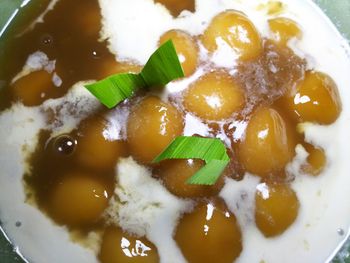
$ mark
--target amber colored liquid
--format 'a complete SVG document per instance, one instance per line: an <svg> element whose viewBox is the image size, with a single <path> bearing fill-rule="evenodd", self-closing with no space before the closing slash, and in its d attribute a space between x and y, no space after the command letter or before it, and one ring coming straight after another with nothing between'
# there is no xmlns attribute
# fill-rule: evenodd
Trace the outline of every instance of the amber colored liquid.
<svg viewBox="0 0 350 263"><path fill-rule="evenodd" d="M36 24L32 30L25 30L24 33L14 36L9 40L11 45L6 50L6 55L4 65L6 65L1 73L1 78L6 84L5 88L0 93L5 93L5 97L1 94L2 99L0 103L0 109L10 105L8 100L14 99L11 94L10 87L11 80L21 71L29 55L37 51L41 51L45 53L50 60L56 60L56 70L63 82L59 89L58 97L63 96L73 84L80 80L87 79L101 79L101 64L104 59L114 59L114 56L107 50L106 43L98 41L99 35L101 17L97 0L77 0L75 1L63 0L57 3L53 11L48 12L45 18L45 22ZM91 20L89 21L83 21L86 16ZM85 29L89 29L87 33Z"/></svg>

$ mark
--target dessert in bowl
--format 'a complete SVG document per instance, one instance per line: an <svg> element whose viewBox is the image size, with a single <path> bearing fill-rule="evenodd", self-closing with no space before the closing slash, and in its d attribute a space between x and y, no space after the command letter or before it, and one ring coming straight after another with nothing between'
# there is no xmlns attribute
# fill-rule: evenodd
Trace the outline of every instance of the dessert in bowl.
<svg viewBox="0 0 350 263"><path fill-rule="evenodd" d="M60 0L51 2L47 9L14 38L12 46L7 47L8 66L4 69L7 85L1 91L1 105L0 124L2 129L0 177L1 185L0 209L3 229L29 262L279 262L323 262L329 260L346 237L349 226L350 212L344 202L350 195L346 192L349 148L345 140L350 128L347 121L349 115L348 72L350 65L347 44L321 11L310 1L196 1L104 0L74 1ZM184 75L162 85L141 85L122 100L112 106L90 89L97 81L115 76L146 76L145 69L152 54L166 45L171 39ZM225 148L225 165L219 174L206 170L211 160L198 156L208 140L214 144L206 152L213 156L216 143ZM182 155L197 153L190 158L174 157L155 162L176 140L185 138L190 142ZM202 170L198 183L190 180Z"/></svg>

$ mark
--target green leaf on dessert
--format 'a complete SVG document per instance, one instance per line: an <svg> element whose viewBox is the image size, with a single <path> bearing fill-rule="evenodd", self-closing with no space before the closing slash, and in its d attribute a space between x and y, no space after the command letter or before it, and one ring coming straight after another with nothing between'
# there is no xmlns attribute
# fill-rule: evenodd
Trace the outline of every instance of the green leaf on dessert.
<svg viewBox="0 0 350 263"><path fill-rule="evenodd" d="M121 102L130 97L140 88L145 88L155 86L162 86L167 84L173 80L184 77L184 73L173 43L170 39L162 45L153 53L140 74L124 73L113 75L95 83L86 85L85 86L100 102L109 108L113 108Z"/></svg>
<svg viewBox="0 0 350 263"><path fill-rule="evenodd" d="M190 184L207 185L214 185L228 164L230 159L226 152L226 148L221 140L214 138L210 138L179 136L157 157L154 159L153 164L168 159L200 159L205 161L206 165L202 168L190 178L186 182Z"/></svg>
<svg viewBox="0 0 350 263"><path fill-rule="evenodd" d="M140 74L148 87L163 85L167 84L171 81L175 79L184 77L184 73L173 43L170 39L169 41L165 42L162 46L158 48L156 52L152 54L152 55L144 67Z"/></svg>
<svg viewBox="0 0 350 263"><path fill-rule="evenodd" d="M214 185L219 178L229 162L228 160L214 160L216 159L209 161L206 165L186 181L187 184L202 185Z"/></svg>
<svg viewBox="0 0 350 263"><path fill-rule="evenodd" d="M95 83L91 84L85 86L98 100L108 108L112 108L121 102L128 98L132 96L136 90L144 85L143 79L139 75L135 74L127 73L123 73L125 74L120 74L114 75Z"/></svg>

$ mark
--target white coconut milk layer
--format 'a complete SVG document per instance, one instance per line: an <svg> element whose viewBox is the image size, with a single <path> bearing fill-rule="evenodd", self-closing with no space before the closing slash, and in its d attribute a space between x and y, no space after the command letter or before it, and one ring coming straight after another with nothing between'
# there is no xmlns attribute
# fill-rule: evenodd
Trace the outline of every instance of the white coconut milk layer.
<svg viewBox="0 0 350 263"><path fill-rule="evenodd" d="M80 262L93 263L97 262L95 253L72 242L67 229L56 225L35 207L27 203L22 178L28 168L26 159L30 153L34 151L37 143L39 131L44 128L53 130L53 132L62 133L68 132L75 128L81 119L98 106L94 98L87 92L81 83L77 83L65 97L58 99L46 101L41 107L27 107L17 103L0 115L0 147L1 151L0 164L0 215L2 226L10 239L29 262L45 263ZM44 111L50 108L58 113L57 121L48 125ZM75 104L82 109L74 115L67 115L68 109Z"/></svg>

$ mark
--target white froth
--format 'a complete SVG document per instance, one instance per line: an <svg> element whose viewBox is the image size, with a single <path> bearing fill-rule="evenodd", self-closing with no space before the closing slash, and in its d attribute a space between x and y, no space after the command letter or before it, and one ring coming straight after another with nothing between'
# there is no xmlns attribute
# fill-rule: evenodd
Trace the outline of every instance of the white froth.
<svg viewBox="0 0 350 263"><path fill-rule="evenodd" d="M21 104L15 104L11 109L4 112L0 115L0 137L3 138L0 142L0 148L7 152L0 155L0 163L1 170L0 183L1 187L0 198L0 217L2 221L2 225L11 240L13 240L27 260L31 262L44 263L78 262L95 263L97 261L93 253L70 241L69 235L66 228L57 226L36 208L30 205L25 202L26 198L23 187L22 176L26 172L25 159L28 153L32 152L35 148L37 141L37 135L41 128L45 127L46 120L40 109L36 107L31 108L25 107ZM15 222L20 222L21 226L17 227ZM23 148L24 144L26 148L24 152Z"/></svg>
<svg viewBox="0 0 350 263"><path fill-rule="evenodd" d="M246 174L243 180L238 182L232 179L227 179L224 187L220 193L220 197L224 199L229 208L235 215L240 225L243 229L243 232L246 227L250 227L254 222L255 195L256 188L259 184L260 180L258 177L248 174ZM244 233L243 236L244 239Z"/></svg>
<svg viewBox="0 0 350 263"><path fill-rule="evenodd" d="M167 10L160 4L154 4L152 0L130 0L126 1L120 0L100 0L100 2L103 18L103 30L101 34L102 39L108 39L110 51L117 55L119 60L129 60L144 64L157 47L160 36L167 31L171 29L178 29L186 31L194 36L202 34L205 30L214 16L227 9L236 9L244 11L253 21L259 30L263 35L267 35L267 24L265 14L256 10L256 1L248 0L244 4L239 1L225 0L215 0L211 1L205 0L196 0L196 13L184 12L177 18L173 18ZM215 54L214 59L218 56L223 58L224 54ZM215 61L220 64L223 62ZM142 42L142 48L139 47ZM227 49L222 50L224 53ZM117 11L118 15L115 15Z"/></svg>
<svg viewBox="0 0 350 263"><path fill-rule="evenodd" d="M115 140L126 140L127 138L127 133L126 129L127 125L127 121L129 116L129 111L127 107L117 107L109 112L106 117L108 121L107 127L106 128L103 133L105 139L112 141Z"/></svg>
<svg viewBox="0 0 350 263"><path fill-rule="evenodd" d="M217 50L213 53L211 60L216 66L230 69L234 68L237 64L237 61L239 57L239 55L230 47L228 43L221 38L217 38L216 41L217 46Z"/></svg>
<svg viewBox="0 0 350 263"><path fill-rule="evenodd" d="M185 117L185 123L184 132L184 136L191 136L195 134L202 136L209 136L210 130L210 129L207 124L203 123L203 121L189 113L187 113Z"/></svg>
<svg viewBox="0 0 350 263"><path fill-rule="evenodd" d="M203 75L204 75L204 71L202 67L200 67L194 74L187 78L185 78L175 81L168 83L162 95L162 98L165 102L166 101L171 93L176 93L181 92L188 88L188 86L195 82L196 81Z"/></svg>
<svg viewBox="0 0 350 263"><path fill-rule="evenodd" d="M111 51L116 54L119 60L127 59L134 60L142 64L145 64L149 57L154 51L158 43L159 36L169 28L171 27L171 16L162 5L154 5L153 1L149 0L130 0L126 1L102 0L100 3L103 15L106 19L102 20L104 26L102 34L103 38L108 38L111 44L110 47ZM147 14L147 19L143 14ZM140 43L142 43L142 48L140 48Z"/></svg>
<svg viewBox="0 0 350 263"><path fill-rule="evenodd" d="M36 51L38 52L35 52L28 57L25 68L27 68L31 70L36 71L49 66L48 70L51 71L52 71L51 65L50 64L55 62L53 61L49 61L49 59L46 54L40 51Z"/></svg>
<svg viewBox="0 0 350 263"><path fill-rule="evenodd" d="M83 86L88 82L84 81L83 82L79 82L72 87L64 97L56 99L50 99L44 102L40 107L44 112L50 112L54 113L55 117L51 122L46 128L53 130L53 136L63 133L68 133L77 127L81 120L88 116L100 106L100 102Z"/></svg>
<svg viewBox="0 0 350 263"><path fill-rule="evenodd" d="M46 54L40 51L35 52L29 56L22 70L13 78L12 83L21 78L31 73L32 72L40 70L45 70L49 73L51 73L54 71L56 62L55 60L49 60L49 59ZM56 73L57 77L59 76Z"/></svg>
<svg viewBox="0 0 350 263"><path fill-rule="evenodd" d="M302 145L298 144L295 149L296 153L296 154L291 163L288 164L286 168L287 174L292 175L297 175L301 173L302 173L302 167L306 162L307 164L307 158L309 154Z"/></svg>
<svg viewBox="0 0 350 263"><path fill-rule="evenodd" d="M118 164L117 171L118 178L115 193L116 197L112 201L109 209L107 212L109 217L126 231L133 233L139 236L145 236L157 246L158 252L162 263L178 263L185 262L175 242L172 237L179 218L182 213L191 207L191 202L178 199L168 192L164 187L157 179L153 178L151 172L146 168L137 164L131 157L126 159L121 159Z"/></svg>

